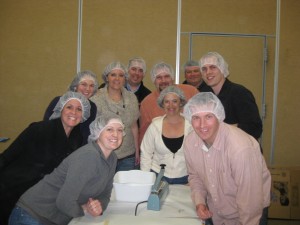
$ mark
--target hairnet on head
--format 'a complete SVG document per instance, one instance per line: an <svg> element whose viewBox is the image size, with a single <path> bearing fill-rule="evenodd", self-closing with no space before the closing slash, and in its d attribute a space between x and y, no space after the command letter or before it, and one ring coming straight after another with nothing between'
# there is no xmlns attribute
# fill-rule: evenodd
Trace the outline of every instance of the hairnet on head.
<svg viewBox="0 0 300 225"><path fill-rule="evenodd" d="M128 74L126 69L124 65L120 62L118 61L114 61L116 62L113 62L106 66L106 67L102 75L102 78L105 83L107 83L107 77L113 70L118 69L123 71L127 80L128 76Z"/></svg>
<svg viewBox="0 0 300 225"><path fill-rule="evenodd" d="M151 75L152 82L154 82L157 76L162 73L166 73L170 75L172 78L173 81L175 78L174 71L171 65L168 64L164 62L160 62L153 66L153 67L150 73Z"/></svg>
<svg viewBox="0 0 300 225"><path fill-rule="evenodd" d="M98 139L101 133L105 128L108 125L112 123L119 123L124 128L125 127L120 117L117 115L113 113L107 113L96 117L96 119L90 124L89 129L90 127L90 134L88 138L88 142L94 141ZM124 137L125 133L123 130L123 135Z"/></svg>
<svg viewBox="0 0 300 225"><path fill-rule="evenodd" d="M199 63L193 60L189 60L182 66L184 73L186 71L186 67L189 67L196 66L200 68Z"/></svg>
<svg viewBox="0 0 300 225"><path fill-rule="evenodd" d="M228 65L226 61L224 59L219 53L215 52L208 52L208 53L201 57L200 61L199 61L201 72L203 72L202 69L203 66L207 64L209 64L217 66L220 70L222 74L226 77L229 75Z"/></svg>
<svg viewBox="0 0 300 225"><path fill-rule="evenodd" d="M192 116L198 113L203 112L209 112L214 114L221 123L225 118L225 113L224 108L221 102L216 95L215 95L211 92L201 92L191 98L184 107L183 113L186 119L190 121L191 123Z"/></svg>
<svg viewBox="0 0 300 225"><path fill-rule="evenodd" d="M62 96L60 98L53 111L53 113L50 117L49 120L55 119L61 117L61 112L67 102L73 99L77 99L81 104L82 108L82 117L81 122L83 122L87 120L90 116L90 108L91 108L89 100L83 95L81 93L77 92L68 91Z"/></svg>
<svg viewBox="0 0 300 225"><path fill-rule="evenodd" d="M185 105L186 101L185 95L184 95L183 91L179 88L175 86L170 86L166 87L163 91L162 90L157 100L158 105L162 108L163 108L163 103L164 99L167 94L172 93L176 94L180 99L180 107L183 107Z"/></svg>
<svg viewBox="0 0 300 225"><path fill-rule="evenodd" d="M143 58L137 57L135 58L133 58L129 60L128 65L128 71L131 67L135 67L142 68L144 75L146 72L146 64Z"/></svg>
<svg viewBox="0 0 300 225"><path fill-rule="evenodd" d="M69 91L77 92L76 91L76 90L80 82L82 82L84 80L92 80L94 83L94 88L93 95L97 92L99 84L98 83L96 75L91 71L85 70L86 71L81 71L77 73L70 85L69 87Z"/></svg>

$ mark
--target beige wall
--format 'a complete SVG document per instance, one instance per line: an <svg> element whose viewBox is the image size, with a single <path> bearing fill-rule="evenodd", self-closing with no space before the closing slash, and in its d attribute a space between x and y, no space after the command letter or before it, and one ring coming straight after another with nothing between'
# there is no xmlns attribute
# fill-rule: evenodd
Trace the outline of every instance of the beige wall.
<svg viewBox="0 0 300 225"><path fill-rule="evenodd" d="M0 0L0 7L0 117L0 136L8 136L12 140L0 144L0 152L4 150L30 122L41 120L45 109L49 102L54 96L61 95L66 89L76 72L78 0L51 0L46 1L32 0L23 1L13 0ZM157 62L162 60L175 66L176 58L177 0L84 0L83 5L82 50L81 68L91 70L97 73L101 82L101 73L106 65L114 60L121 60L125 65L130 57L141 56L147 61L148 75L144 81L150 89L154 88L149 76L150 69ZM266 95L266 117L264 121L263 146L266 161L270 161L272 125L274 77L276 18L276 0L233 0L229 1L217 0L206 1L196 0L182 0L182 32L207 32L253 34L267 34L268 52L267 74L265 87ZM298 41L299 34L300 0L282 0L281 10L280 57L274 165L299 165L300 154L297 148L300 144L297 129L299 125L299 91L297 87L300 80L299 56L300 48ZM198 60L206 51L219 51L229 63L230 80L243 84L253 92L261 111L262 83L262 54L263 42L261 38L225 37L199 36L193 38L192 58ZM188 58L189 36L185 33L181 35L181 50L180 65ZM185 78L181 74L180 83Z"/></svg>

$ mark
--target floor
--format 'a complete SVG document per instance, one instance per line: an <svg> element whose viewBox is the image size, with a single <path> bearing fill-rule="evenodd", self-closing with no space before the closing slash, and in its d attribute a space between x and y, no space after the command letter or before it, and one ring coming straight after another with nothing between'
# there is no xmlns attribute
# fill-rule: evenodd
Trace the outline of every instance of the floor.
<svg viewBox="0 0 300 225"><path fill-rule="evenodd" d="M268 225L300 225L300 220L288 220L272 219L268 219Z"/></svg>

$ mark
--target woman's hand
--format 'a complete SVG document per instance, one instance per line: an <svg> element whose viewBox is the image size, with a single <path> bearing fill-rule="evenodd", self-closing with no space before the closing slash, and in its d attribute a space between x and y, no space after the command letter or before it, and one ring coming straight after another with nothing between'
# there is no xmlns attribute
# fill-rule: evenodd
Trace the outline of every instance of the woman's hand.
<svg viewBox="0 0 300 225"><path fill-rule="evenodd" d="M135 154L135 166L138 166L140 163L140 152L138 149Z"/></svg>
<svg viewBox="0 0 300 225"><path fill-rule="evenodd" d="M94 217L102 215L103 211L102 209L101 202L99 200L95 199L95 200L91 198L90 197L88 201L84 206L83 204L83 209L92 216L94 216Z"/></svg>

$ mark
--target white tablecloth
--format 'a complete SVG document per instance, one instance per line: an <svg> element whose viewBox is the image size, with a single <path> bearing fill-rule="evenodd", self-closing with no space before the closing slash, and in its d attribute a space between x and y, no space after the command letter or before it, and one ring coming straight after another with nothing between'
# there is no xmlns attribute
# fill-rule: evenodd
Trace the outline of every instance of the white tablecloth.
<svg viewBox="0 0 300 225"><path fill-rule="evenodd" d="M193 225L197 225L201 224L201 220L197 217L194 206L191 200L190 194L190 190L189 186L183 185L169 185L169 193L162 205L162 207L160 211L147 210L147 203L143 203L138 206L136 217L135 215L135 211L137 203L125 202L116 201L114 197L114 191L113 191L111 200L106 210L102 216L98 217L94 217L87 215L83 217L73 219L68 225L81 225L85 224L90 225L130 225L141 224L146 225L150 224L161 225L186 225L184 224Z"/></svg>

